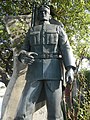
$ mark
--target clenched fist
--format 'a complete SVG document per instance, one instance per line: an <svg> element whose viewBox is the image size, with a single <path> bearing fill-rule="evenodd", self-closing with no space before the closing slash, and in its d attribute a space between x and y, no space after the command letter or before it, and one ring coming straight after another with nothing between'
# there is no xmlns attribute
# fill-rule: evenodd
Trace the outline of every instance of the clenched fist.
<svg viewBox="0 0 90 120"><path fill-rule="evenodd" d="M31 64L35 61L34 56L36 55L37 57L38 54L34 52L28 52L24 50L23 50L19 53L18 57L19 61L26 64Z"/></svg>
<svg viewBox="0 0 90 120"><path fill-rule="evenodd" d="M66 73L65 80L66 78L66 83L68 84L72 84L72 83L74 79L74 70L71 68L67 70Z"/></svg>

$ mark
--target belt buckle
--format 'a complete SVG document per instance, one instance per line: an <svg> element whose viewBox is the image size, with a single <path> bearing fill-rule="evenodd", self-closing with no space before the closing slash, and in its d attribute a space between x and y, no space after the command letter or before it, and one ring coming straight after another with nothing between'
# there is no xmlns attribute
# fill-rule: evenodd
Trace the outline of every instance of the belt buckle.
<svg viewBox="0 0 90 120"><path fill-rule="evenodd" d="M50 56L48 53L44 53L43 55L43 59L44 58L48 59Z"/></svg>
<svg viewBox="0 0 90 120"><path fill-rule="evenodd" d="M46 54L44 52L43 54L43 58L45 59L46 58Z"/></svg>
<svg viewBox="0 0 90 120"><path fill-rule="evenodd" d="M46 53L46 57L47 59L50 58L50 54Z"/></svg>

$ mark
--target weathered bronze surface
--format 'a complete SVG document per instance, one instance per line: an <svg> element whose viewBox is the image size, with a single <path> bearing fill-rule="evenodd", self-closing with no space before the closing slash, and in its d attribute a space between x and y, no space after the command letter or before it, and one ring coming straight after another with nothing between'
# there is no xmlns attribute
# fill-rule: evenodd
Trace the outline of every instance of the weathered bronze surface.
<svg viewBox="0 0 90 120"><path fill-rule="evenodd" d="M48 120L63 120L63 114L61 109L62 93L62 82L64 78L62 77L64 76L63 65L64 65L67 72L66 77L66 82L70 84L72 83L73 79L74 72L75 66L75 60L73 56L72 50L69 43L67 36L61 25L51 24L49 20L50 20L50 9L48 6L44 5L39 8L39 12L38 16L39 20L39 25L35 26L28 31L23 47L23 51L19 54L19 60L23 63L29 64L28 65L28 69L26 75L26 85L23 92L22 98L20 102L20 106L18 110L17 115L15 120L21 119L26 120L32 119L33 114L35 111L35 106L39 98L43 96L41 96L41 91L45 90L45 98L47 105L48 117L47 115Z"/></svg>

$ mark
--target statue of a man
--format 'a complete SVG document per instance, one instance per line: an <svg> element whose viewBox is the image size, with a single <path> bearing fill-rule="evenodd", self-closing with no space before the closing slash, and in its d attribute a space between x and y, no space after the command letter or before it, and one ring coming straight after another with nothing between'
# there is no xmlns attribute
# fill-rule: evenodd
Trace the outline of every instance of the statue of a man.
<svg viewBox="0 0 90 120"><path fill-rule="evenodd" d="M45 5L43 5L39 7L38 13L39 25L33 27L33 29L30 29L27 34L24 44L23 49L19 56L19 60L23 63L24 63L28 64L28 68L26 76L26 84L24 89L23 92L22 98L18 112L15 120L32 120L33 113L35 112L35 107L36 103L40 96L42 89L45 89L45 95L47 110L48 113L47 118L49 120L64 120L63 115L61 107L62 96L62 92L63 72L63 65L61 64L64 64L66 71L66 82L71 84L72 83L74 78L75 60L66 34L62 27L60 25L50 24L50 7Z"/></svg>

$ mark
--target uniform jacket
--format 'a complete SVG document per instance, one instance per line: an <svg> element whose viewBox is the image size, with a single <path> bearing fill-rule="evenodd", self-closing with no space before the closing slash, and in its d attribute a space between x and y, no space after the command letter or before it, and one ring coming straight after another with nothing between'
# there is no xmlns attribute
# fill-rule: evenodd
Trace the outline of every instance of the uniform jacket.
<svg viewBox="0 0 90 120"><path fill-rule="evenodd" d="M73 67L75 67L75 60L73 56L72 50L68 41L67 35L66 34L61 26L52 24L41 24L43 25L38 25L36 26L32 29L28 31L26 38L24 43L23 50L25 50L29 52L35 52L39 55L37 56L35 56L35 61L30 65L28 65L28 68L26 76L26 80L34 81L35 80L63 80L63 63L66 69L70 66Z"/></svg>

